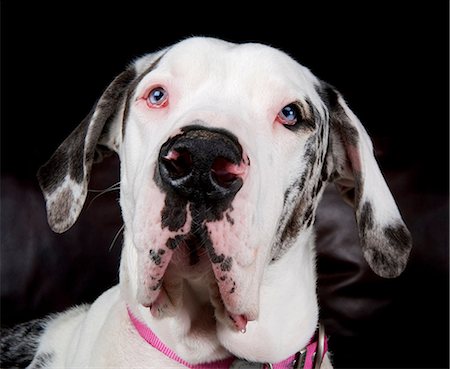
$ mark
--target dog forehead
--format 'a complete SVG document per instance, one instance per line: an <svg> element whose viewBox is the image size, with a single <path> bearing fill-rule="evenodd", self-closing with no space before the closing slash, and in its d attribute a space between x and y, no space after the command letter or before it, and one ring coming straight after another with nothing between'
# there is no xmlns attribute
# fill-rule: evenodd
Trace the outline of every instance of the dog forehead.
<svg viewBox="0 0 450 369"><path fill-rule="evenodd" d="M264 91L269 89L280 90L294 90L301 95L308 96L316 91L314 86L318 84L317 78L305 67L300 64L284 52L272 47L257 43L251 43L237 44L213 38L199 37L194 37L179 42L168 48L162 52L156 67L152 71L161 73L177 79L181 78L192 85L213 79L223 83L231 81L238 87L246 86L249 90L258 91ZM145 64L146 57L144 57L137 65Z"/></svg>
<svg viewBox="0 0 450 369"><path fill-rule="evenodd" d="M212 67L225 68L229 70L249 65L249 69L264 70L269 70L273 71L281 64L287 65L288 63L295 64L299 65L286 54L279 50L269 46L257 43L244 43L240 44L212 38L196 37L184 40L170 47L165 57L166 60L170 60L171 65L181 68L202 68L206 66Z"/></svg>

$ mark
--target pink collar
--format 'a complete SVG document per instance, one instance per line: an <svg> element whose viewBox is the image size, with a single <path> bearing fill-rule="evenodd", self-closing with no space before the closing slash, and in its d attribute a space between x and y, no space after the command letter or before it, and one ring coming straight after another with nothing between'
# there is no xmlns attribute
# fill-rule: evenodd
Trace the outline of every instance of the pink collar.
<svg viewBox="0 0 450 369"><path fill-rule="evenodd" d="M232 367L240 368L245 366L241 366L237 363L248 364L246 361L233 357L213 362L202 364L191 364L182 359L162 342L159 339L149 327L138 319L127 306L128 313L131 321L141 337L148 343L169 358L183 365L188 368L195 369L228 369ZM280 362L272 364L267 363L263 364L263 369L283 369L287 368L300 369L319 369L323 359L327 351L327 342L322 325L320 325L317 340L312 339L306 348L284 360ZM319 362L315 362L315 357L320 358Z"/></svg>

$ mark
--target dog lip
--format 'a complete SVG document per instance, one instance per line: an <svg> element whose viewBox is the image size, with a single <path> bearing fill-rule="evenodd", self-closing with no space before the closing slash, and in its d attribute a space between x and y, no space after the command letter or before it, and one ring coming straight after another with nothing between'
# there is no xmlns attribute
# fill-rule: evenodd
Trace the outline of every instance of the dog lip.
<svg viewBox="0 0 450 369"><path fill-rule="evenodd" d="M220 291L218 283L213 279L210 285L210 299L211 303L214 308L215 312L216 320L229 327L237 331L244 333L246 330L248 322L256 320L256 314L250 311L246 311L233 306L227 305L224 301L223 297Z"/></svg>
<svg viewBox="0 0 450 369"><path fill-rule="evenodd" d="M249 320L248 319L244 314L232 314L228 313L229 318L231 319L234 325L237 330L244 333L246 329L247 324Z"/></svg>

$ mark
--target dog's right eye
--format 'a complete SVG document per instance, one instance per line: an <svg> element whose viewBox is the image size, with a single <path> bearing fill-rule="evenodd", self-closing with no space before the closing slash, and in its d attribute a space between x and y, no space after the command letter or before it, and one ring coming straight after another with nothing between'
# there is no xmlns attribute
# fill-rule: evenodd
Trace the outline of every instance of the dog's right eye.
<svg viewBox="0 0 450 369"><path fill-rule="evenodd" d="M161 87L156 87L150 91L146 99L147 103L147 105L151 108L162 108L167 106L168 102L168 94L166 90L165 92L165 89Z"/></svg>
<svg viewBox="0 0 450 369"><path fill-rule="evenodd" d="M282 108L277 117L277 121L286 126L294 126L300 118L300 113L298 107L293 103Z"/></svg>

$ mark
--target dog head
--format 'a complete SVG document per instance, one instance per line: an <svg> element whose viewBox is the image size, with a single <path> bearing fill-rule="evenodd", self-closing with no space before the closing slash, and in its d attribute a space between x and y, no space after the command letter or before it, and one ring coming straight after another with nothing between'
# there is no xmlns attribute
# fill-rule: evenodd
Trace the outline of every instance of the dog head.
<svg viewBox="0 0 450 369"><path fill-rule="evenodd" d="M136 60L109 85L88 116L60 146L37 175L45 196L49 223L54 231L63 232L72 226L83 207L92 163L106 150L116 152L121 160L121 183L120 200L125 226L125 236L133 247L136 274L132 276L137 302L149 307L155 317L174 313L182 300L183 280L207 279L210 298L219 321L228 321L230 328L245 329L247 322L258 318L261 285L267 269L283 260L291 248L305 247L304 257L314 267L314 254L306 245L310 243L317 204L327 182L335 182L346 201L354 207L364 256L374 272L384 277L396 277L404 269L411 246L410 237L374 157L371 142L364 128L337 91L281 51L258 44L237 45L214 39L193 38ZM302 268L302 260L292 263L292 268Z"/></svg>

